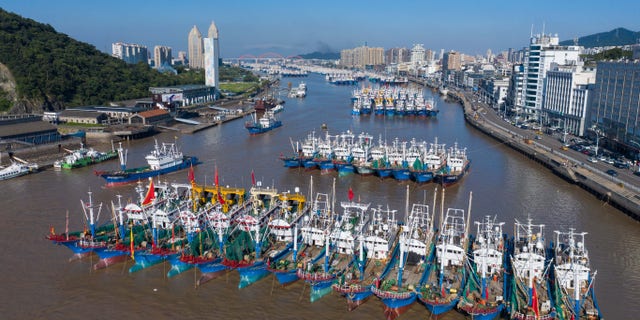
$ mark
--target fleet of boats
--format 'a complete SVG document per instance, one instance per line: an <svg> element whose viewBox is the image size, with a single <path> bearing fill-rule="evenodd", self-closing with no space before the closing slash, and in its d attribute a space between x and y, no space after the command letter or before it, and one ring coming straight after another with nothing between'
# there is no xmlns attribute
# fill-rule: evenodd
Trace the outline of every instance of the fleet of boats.
<svg viewBox="0 0 640 320"><path fill-rule="evenodd" d="M280 155L285 167L293 168L302 167L309 169L316 168L327 171L334 170L341 175L352 173L364 175L374 174L382 178L392 177L397 180L412 180L418 183L437 182L447 187L460 181L470 169L471 162L467 157L465 148L458 147L457 143L448 149L435 138L433 143L419 141L414 138L408 141L402 141L398 138L393 139L391 143L387 143L380 136L376 144L371 134L363 133L357 135L350 131L333 136L327 130L324 136L316 136L315 132L311 132L303 141L291 142L293 154L288 156Z"/></svg>
<svg viewBox="0 0 640 320"><path fill-rule="evenodd" d="M436 107L433 97L425 97L422 88L411 88L394 86L374 87L369 86L354 90L351 99L351 115L363 115L374 114L377 116L411 116L436 117L439 111Z"/></svg>
<svg viewBox="0 0 640 320"><path fill-rule="evenodd" d="M66 226L64 233L56 233L53 226L46 237L52 242L69 248L77 260L96 253L99 259L92 267L96 270L133 260L129 272L137 272L161 263L171 265L166 277L174 277L189 269L198 268L201 275L196 284L201 285L225 273L238 271L240 277L238 288L244 288L271 275L283 287L301 279L308 284L311 303L333 291L344 297L350 311L376 296L383 304L387 319L395 319L417 302L425 306L433 316L437 316L455 309L476 319L503 317L514 319L602 319L593 288L596 272L592 270L584 240L586 233L556 231L556 242L545 244L544 225L515 222L513 239L503 232L504 223L488 216L478 222L475 235L471 234L471 193L467 209L445 208L444 187L440 192L439 223L436 229L435 215L437 188L434 192L433 204L411 203L408 185L404 214L384 206L356 201L354 193L350 188L346 200L336 204L335 178L331 193L314 192L311 180L308 195L303 195L300 190L280 192L274 186L264 187L252 177L252 185L247 194L244 188L229 188L218 185L217 169L213 185L198 185L190 169L188 183L166 183L152 179L146 188L139 182L134 198L124 205L120 195L110 204L112 215L107 224L99 225L103 205L94 202L90 191L87 202L81 200L82 214L88 229L72 232Z"/></svg>
<svg viewBox="0 0 640 320"><path fill-rule="evenodd" d="M297 87L291 89L289 93L289 97L296 98L302 98L306 97L307 91L307 87L305 82L301 81Z"/></svg>

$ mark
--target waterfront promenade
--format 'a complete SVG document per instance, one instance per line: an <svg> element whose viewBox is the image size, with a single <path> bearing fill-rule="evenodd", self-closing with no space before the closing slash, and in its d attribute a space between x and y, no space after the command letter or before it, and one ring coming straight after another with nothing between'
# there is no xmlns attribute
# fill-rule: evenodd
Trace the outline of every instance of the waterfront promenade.
<svg viewBox="0 0 640 320"><path fill-rule="evenodd" d="M561 144L552 138L548 137L536 140L531 132L514 127L500 118L494 111L478 103L473 103L469 93L457 91L450 91L449 96L459 101L464 109L464 115L467 123L507 145L548 168L569 182L580 186L604 201L624 212L636 220L640 220L640 188L632 175L623 175L619 177L614 177L599 169L586 163L582 154L574 155L560 148ZM631 177L629 180L624 177Z"/></svg>

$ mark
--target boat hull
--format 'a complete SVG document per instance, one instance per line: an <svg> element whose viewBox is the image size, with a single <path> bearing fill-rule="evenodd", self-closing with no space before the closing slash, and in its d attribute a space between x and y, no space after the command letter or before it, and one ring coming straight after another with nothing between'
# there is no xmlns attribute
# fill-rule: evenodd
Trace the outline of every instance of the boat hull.
<svg viewBox="0 0 640 320"><path fill-rule="evenodd" d="M179 253L163 254L155 254L148 251L144 252L134 252L134 256L135 264L129 269L129 273L133 273L153 266L170 259L177 259Z"/></svg>
<svg viewBox="0 0 640 320"><path fill-rule="evenodd" d="M458 298L454 299L449 302L445 303L435 302L437 301L425 300L421 298L419 300L423 303L430 312L433 315L437 316L447 312L453 309L458 303L460 299ZM476 319L475 316L474 319Z"/></svg>
<svg viewBox="0 0 640 320"><path fill-rule="evenodd" d="M282 126L282 125L281 121L275 121L272 126L267 127L253 126L248 126L246 127L250 134L251 135L263 134L274 129Z"/></svg>
<svg viewBox="0 0 640 320"><path fill-rule="evenodd" d="M262 261L261 261L249 266L236 268L240 275L240 280L238 286L239 290L240 289L244 288L262 279L271 273L267 269L266 264Z"/></svg>
<svg viewBox="0 0 640 320"><path fill-rule="evenodd" d="M122 172L107 172L99 175L106 180L108 186L113 186L122 185L157 176L177 171L188 168L199 163L197 157L184 157L183 161L180 164L165 168L156 170L142 169L139 171L135 169Z"/></svg>
<svg viewBox="0 0 640 320"><path fill-rule="evenodd" d="M410 173L414 181L418 183L427 183L432 181L435 175L431 172L421 171L414 171Z"/></svg>
<svg viewBox="0 0 640 320"><path fill-rule="evenodd" d="M279 270L272 270L270 271L274 274L280 285L285 286L293 283L299 280L299 276L298 278L295 268L294 270L289 270L285 271Z"/></svg>
<svg viewBox="0 0 640 320"><path fill-rule="evenodd" d="M129 256L130 256L130 252L128 251L117 249L108 249L104 250L96 252L100 259L97 263L93 265L93 269L96 270L107 268L109 266L126 261Z"/></svg>
<svg viewBox="0 0 640 320"><path fill-rule="evenodd" d="M399 316L406 312L416 301L417 297L415 292L408 292L404 294L398 294L381 291L376 291L376 289L372 289L374 293L381 299L384 305L384 313L387 319L395 319Z"/></svg>

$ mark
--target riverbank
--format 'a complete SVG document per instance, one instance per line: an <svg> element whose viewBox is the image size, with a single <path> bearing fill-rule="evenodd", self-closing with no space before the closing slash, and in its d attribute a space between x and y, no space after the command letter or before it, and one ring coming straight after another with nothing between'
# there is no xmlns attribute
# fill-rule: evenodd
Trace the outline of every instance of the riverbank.
<svg viewBox="0 0 640 320"><path fill-rule="evenodd" d="M466 122L477 129L541 164L570 183L578 185L598 198L625 213L634 219L640 221L640 191L637 186L606 174L572 157L534 140L529 136L524 136L488 119L479 107L470 102L467 96L459 92L451 91L447 94L458 101L462 105Z"/></svg>

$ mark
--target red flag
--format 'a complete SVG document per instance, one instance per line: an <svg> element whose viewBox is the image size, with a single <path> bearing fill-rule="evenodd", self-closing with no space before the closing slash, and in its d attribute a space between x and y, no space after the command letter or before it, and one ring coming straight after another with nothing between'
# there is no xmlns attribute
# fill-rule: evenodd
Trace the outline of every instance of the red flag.
<svg viewBox="0 0 640 320"><path fill-rule="evenodd" d="M225 202L219 191L219 189L217 194L218 198L218 202L221 204L224 204Z"/></svg>
<svg viewBox="0 0 640 320"><path fill-rule="evenodd" d="M214 177L215 186L218 186L219 182L218 174L217 165L215 168L215 179Z"/></svg>
<svg viewBox="0 0 640 320"><path fill-rule="evenodd" d="M194 183L195 181L195 179L193 167L191 164L188 174L188 179L190 183Z"/></svg>
<svg viewBox="0 0 640 320"><path fill-rule="evenodd" d="M348 191L348 197L349 201L353 201L352 200L354 196L354 194L352 188L350 187Z"/></svg>
<svg viewBox="0 0 640 320"><path fill-rule="evenodd" d="M254 185L256 185L255 174L254 176L254 172L253 169L251 173L252 185L256 186Z"/></svg>
<svg viewBox="0 0 640 320"><path fill-rule="evenodd" d="M534 280L532 291L532 307L534 312L536 316L537 319L539 315L538 299L537 295L535 281L535 277Z"/></svg>
<svg viewBox="0 0 640 320"><path fill-rule="evenodd" d="M155 198L154 186L153 181L154 180L150 179L150 184L146 195L142 203L142 205L146 205L151 203Z"/></svg>

